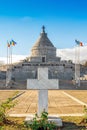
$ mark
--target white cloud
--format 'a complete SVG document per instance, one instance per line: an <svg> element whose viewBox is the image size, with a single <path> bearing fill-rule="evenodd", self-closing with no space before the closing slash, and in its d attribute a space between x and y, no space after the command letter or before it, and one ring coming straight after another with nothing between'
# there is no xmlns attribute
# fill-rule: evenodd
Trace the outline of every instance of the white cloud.
<svg viewBox="0 0 87 130"><path fill-rule="evenodd" d="M25 59L27 56L28 55L12 55L12 63L19 62L21 60ZM1 63L5 63L6 65L7 61L7 57L0 57L0 61ZM11 59L10 57L10 61L11 63ZM8 61L9 63L9 58Z"/></svg>
<svg viewBox="0 0 87 130"><path fill-rule="evenodd" d="M74 48L72 49L67 48L69 49L57 49L57 56L61 57L62 60L74 60L75 54L75 49Z"/></svg>
<svg viewBox="0 0 87 130"><path fill-rule="evenodd" d="M79 61L82 62L83 61L87 61L87 46L82 46L84 47L75 48L77 47L73 48L61 49L57 49L57 56L61 57L62 60L73 60L71 61L75 62L76 57L79 57Z"/></svg>
<svg viewBox="0 0 87 130"><path fill-rule="evenodd" d="M78 50L75 48L60 49L57 49L57 55L59 58L60 56L62 60L72 60L74 63L75 59L75 56L76 58L77 54L79 55L80 62L85 61L83 62L87 61L87 46L83 46L85 47L80 47L79 50L79 52L80 53L76 53ZM24 59L30 55L13 55L12 58L12 63L14 63ZM0 57L0 64L2 62L7 63L7 58L5 57Z"/></svg>

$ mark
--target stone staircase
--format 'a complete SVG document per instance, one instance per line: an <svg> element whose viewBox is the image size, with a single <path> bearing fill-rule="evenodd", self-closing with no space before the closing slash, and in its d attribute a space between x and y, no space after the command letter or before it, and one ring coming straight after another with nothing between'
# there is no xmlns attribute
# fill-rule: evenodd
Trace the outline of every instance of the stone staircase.
<svg viewBox="0 0 87 130"><path fill-rule="evenodd" d="M86 80L84 81L81 80L80 82L80 86L77 85L74 80L59 80L59 89L64 90L62 89L66 90L64 89L69 90L87 90L87 81Z"/></svg>
<svg viewBox="0 0 87 130"><path fill-rule="evenodd" d="M19 80L13 81L12 79L9 83L7 88L10 89L26 89L26 85L27 81L25 80Z"/></svg>
<svg viewBox="0 0 87 130"><path fill-rule="evenodd" d="M87 81L86 80L82 80L80 81L80 85L79 87L76 83L75 85L75 81L71 80L59 80L59 89L62 90L87 90ZM10 82L6 88L6 80L0 80L0 89L26 89L27 87L27 81L26 80L22 80L10 81Z"/></svg>

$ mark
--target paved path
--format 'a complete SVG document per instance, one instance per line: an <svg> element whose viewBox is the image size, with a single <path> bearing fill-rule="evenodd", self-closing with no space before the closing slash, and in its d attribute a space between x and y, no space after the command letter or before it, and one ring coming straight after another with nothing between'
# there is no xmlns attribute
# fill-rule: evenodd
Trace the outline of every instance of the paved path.
<svg viewBox="0 0 87 130"><path fill-rule="evenodd" d="M63 91L62 93L64 94L75 101L82 105L83 105L87 106L87 104L81 101L67 93Z"/></svg>
<svg viewBox="0 0 87 130"><path fill-rule="evenodd" d="M83 105L87 105L87 104L74 97L67 93L67 91L56 90L54 91L55 90L50 90L48 94L49 95L48 100L48 113L51 114L61 115L65 115L69 114L68 115L72 114L73 116L77 114L77 115L80 114L78 115L83 115ZM33 114L37 112L37 103L38 91L34 90L35 91L29 90L27 91L16 99L17 103L17 104L14 108L10 109L10 110L8 114L9 114L14 116L18 114L18 116L26 116L28 114ZM86 101L87 99L87 98L85 99Z"/></svg>

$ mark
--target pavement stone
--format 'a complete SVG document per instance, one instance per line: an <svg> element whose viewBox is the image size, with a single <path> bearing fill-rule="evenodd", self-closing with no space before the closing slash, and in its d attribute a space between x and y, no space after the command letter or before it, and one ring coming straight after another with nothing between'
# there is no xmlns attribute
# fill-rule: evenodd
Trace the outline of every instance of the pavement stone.
<svg viewBox="0 0 87 130"><path fill-rule="evenodd" d="M72 114L76 115L75 114L79 115L83 114L83 109L82 100L81 103L77 101L80 99L76 100L75 101L75 97L74 100L70 97L61 90L49 90L48 93L48 112L49 114L58 115L68 115L66 114L70 115L68 114L74 115ZM10 115L18 115L16 114L22 115L35 114L37 111L38 94L38 91L36 90L26 90L25 93L24 93L20 96L15 99L14 102L16 99L17 103L15 107L10 109L8 113ZM65 91L66 93L68 92L66 91ZM85 100L87 100L86 98ZM79 92L78 93L79 95ZM70 93L69 94L70 96Z"/></svg>

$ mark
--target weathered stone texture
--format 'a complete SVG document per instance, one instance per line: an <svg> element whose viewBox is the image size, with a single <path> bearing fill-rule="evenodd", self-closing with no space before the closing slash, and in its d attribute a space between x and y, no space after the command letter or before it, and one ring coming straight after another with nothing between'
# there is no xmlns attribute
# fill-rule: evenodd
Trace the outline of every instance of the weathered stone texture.
<svg viewBox="0 0 87 130"><path fill-rule="evenodd" d="M56 49L52 43L48 38L46 32L45 34L45 30L43 31L42 29L42 34L41 32L40 37L34 45L31 50L31 56L26 59L28 60L24 62L24 61L14 66L13 66L12 70L7 70L9 71L13 74L11 74L8 72L7 72L8 74L8 79L10 79L16 81L20 81L25 80L25 81L30 78L31 79L36 79L37 77L37 71L38 67L48 67L48 78L51 79L63 79L72 80L74 77L74 64L73 64L69 62L63 61L62 62L60 57L56 57Z"/></svg>

